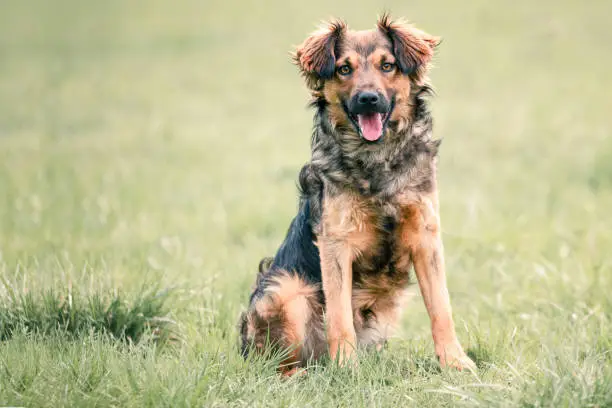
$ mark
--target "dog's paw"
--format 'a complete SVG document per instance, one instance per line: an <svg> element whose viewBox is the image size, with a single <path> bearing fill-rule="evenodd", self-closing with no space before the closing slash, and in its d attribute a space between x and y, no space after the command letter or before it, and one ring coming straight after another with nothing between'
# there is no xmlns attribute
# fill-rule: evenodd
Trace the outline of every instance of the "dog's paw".
<svg viewBox="0 0 612 408"><path fill-rule="evenodd" d="M356 349L356 337L351 333L344 335L329 339L329 350L331 359L336 361L341 366L357 367L358 365Z"/></svg>
<svg viewBox="0 0 612 408"><path fill-rule="evenodd" d="M294 367L286 369L280 371L283 378L298 377L304 376L307 374L307 370L305 368L295 367Z"/></svg>
<svg viewBox="0 0 612 408"><path fill-rule="evenodd" d="M477 368L476 364L471 360L463 350L459 343L456 342L439 346L436 347L436 351L441 367L449 367L454 368L460 371L466 370L468 371L475 372Z"/></svg>
<svg viewBox="0 0 612 408"><path fill-rule="evenodd" d="M338 359L338 363L341 367L345 367L353 369L357 369L359 367L359 363L358 358L353 346L349 346L350 348L350 352L345 352L343 356L342 357Z"/></svg>

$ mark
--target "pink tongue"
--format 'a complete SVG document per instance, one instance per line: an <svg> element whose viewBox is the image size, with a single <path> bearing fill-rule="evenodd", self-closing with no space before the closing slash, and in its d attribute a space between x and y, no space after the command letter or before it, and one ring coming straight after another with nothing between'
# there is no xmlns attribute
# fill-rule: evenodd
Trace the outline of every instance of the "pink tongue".
<svg viewBox="0 0 612 408"><path fill-rule="evenodd" d="M382 121L383 115L380 113L372 113L368 114L361 114L357 115L358 123L364 138L369 141L374 141L379 139L382 135Z"/></svg>

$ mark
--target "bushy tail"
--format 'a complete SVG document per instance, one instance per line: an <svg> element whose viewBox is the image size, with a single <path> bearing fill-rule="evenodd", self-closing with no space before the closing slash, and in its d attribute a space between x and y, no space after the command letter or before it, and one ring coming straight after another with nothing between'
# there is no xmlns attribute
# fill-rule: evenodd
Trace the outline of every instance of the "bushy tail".
<svg viewBox="0 0 612 408"><path fill-rule="evenodd" d="M269 270L274 260L274 258L270 257L264 257L260 262L258 268L259 274L266 274Z"/></svg>

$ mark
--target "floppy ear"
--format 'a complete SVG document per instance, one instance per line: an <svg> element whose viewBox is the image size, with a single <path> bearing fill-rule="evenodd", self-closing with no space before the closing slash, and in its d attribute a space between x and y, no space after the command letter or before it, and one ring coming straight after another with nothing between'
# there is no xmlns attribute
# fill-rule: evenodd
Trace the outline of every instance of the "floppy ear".
<svg viewBox="0 0 612 408"><path fill-rule="evenodd" d="M392 43L393 52L397 60L398 66L403 73L409 75L414 76L417 80L421 80L427 69L428 64L431 60L434 54L434 49L440 42L440 38L432 36L405 23L401 22L392 21L389 15L385 14L379 20L377 24L379 29L389 37Z"/></svg>
<svg viewBox="0 0 612 408"><path fill-rule="evenodd" d="M297 49L293 56L294 61L305 78L308 86L313 89L316 89L322 79L331 79L335 71L335 54L334 50L338 39L346 28L346 24L342 21L338 20L333 20L310 35Z"/></svg>

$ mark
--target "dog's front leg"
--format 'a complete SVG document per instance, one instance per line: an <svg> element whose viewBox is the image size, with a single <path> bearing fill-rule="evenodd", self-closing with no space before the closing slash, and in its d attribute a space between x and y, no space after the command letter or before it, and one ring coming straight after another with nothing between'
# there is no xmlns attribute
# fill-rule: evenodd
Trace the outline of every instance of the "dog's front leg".
<svg viewBox="0 0 612 408"><path fill-rule="evenodd" d="M337 360L342 364L353 355L356 344L356 337L353 322L352 305L352 261L348 247L344 242L336 240L332 237L322 237L319 246L321 261L321 268L326 311L327 335L330 357Z"/></svg>
<svg viewBox="0 0 612 408"><path fill-rule="evenodd" d="M368 205L358 197L351 194L327 194L323 201L323 210L320 228L317 239L321 261L321 269L326 312L327 334L330 355L333 359L338 358L339 362L343 363L354 354L356 343L356 337L353 319L352 304L353 262L357 256L372 246L375 230Z"/></svg>
<svg viewBox="0 0 612 408"><path fill-rule="evenodd" d="M436 353L440 361L441 366L449 366L461 369L475 369L475 365L470 358L466 355L457 338L454 325L449 295L446 282L443 246L440 234L440 223L438 213L437 197L434 195L430 197L423 197L404 208L404 223L408 227L404 229L404 240L408 243L422 296L431 321L432 334Z"/></svg>

